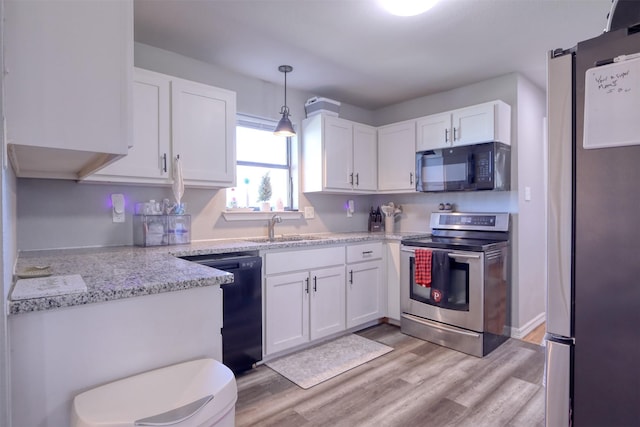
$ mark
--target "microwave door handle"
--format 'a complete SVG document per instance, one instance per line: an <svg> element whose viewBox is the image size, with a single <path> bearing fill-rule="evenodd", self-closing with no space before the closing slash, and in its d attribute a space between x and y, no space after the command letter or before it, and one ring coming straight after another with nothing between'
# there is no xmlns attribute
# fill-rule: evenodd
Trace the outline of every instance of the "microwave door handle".
<svg viewBox="0 0 640 427"><path fill-rule="evenodd" d="M468 184L474 184L476 180L475 171L476 171L476 167L475 154L471 153L468 158L468 168L469 168L467 172L468 174L468 179L467 177Z"/></svg>

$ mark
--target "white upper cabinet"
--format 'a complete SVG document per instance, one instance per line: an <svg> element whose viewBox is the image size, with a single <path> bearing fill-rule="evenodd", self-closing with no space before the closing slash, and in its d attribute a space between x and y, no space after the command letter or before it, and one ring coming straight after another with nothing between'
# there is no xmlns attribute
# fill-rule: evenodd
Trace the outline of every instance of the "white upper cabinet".
<svg viewBox="0 0 640 427"><path fill-rule="evenodd" d="M452 116L450 112L436 114L424 117L417 120L417 134L416 151L422 151L450 147L453 138L452 125Z"/></svg>
<svg viewBox="0 0 640 427"><path fill-rule="evenodd" d="M354 123L353 128L353 153L354 189L374 192L377 188L377 130L373 127L361 124Z"/></svg>
<svg viewBox="0 0 640 427"><path fill-rule="evenodd" d="M170 185L173 180L172 171L175 157L180 156L185 186L216 188L233 186L235 179L235 120L236 108L234 92L205 85L146 70L136 68L134 83L134 145L126 157L117 161L92 176L87 180L129 183Z"/></svg>
<svg viewBox="0 0 640 427"><path fill-rule="evenodd" d="M511 118L509 105L501 101L494 101L457 110L452 113L453 132L453 145L467 145L486 142L496 141L510 144L510 126Z"/></svg>
<svg viewBox="0 0 640 427"><path fill-rule="evenodd" d="M125 157L107 166L87 179L127 183L131 182L153 184L163 184L170 183L171 160L170 131L170 77L162 74L136 68L134 72L133 97L134 139L135 143Z"/></svg>
<svg viewBox="0 0 640 427"><path fill-rule="evenodd" d="M324 143L324 150L325 174L324 187L328 189L339 189L352 190L352 185L351 180L353 172L353 123L337 117L328 116L323 119L321 137Z"/></svg>
<svg viewBox="0 0 640 427"><path fill-rule="evenodd" d="M304 120L302 133L303 145L303 192L366 193L375 191L377 183L377 144L375 128L333 116L318 114Z"/></svg>
<svg viewBox="0 0 640 427"><path fill-rule="evenodd" d="M127 153L132 141L132 124L133 20L133 0L105 1L72 0L68 1L12 1L4 1L4 87L8 150L16 176L21 177L80 179Z"/></svg>
<svg viewBox="0 0 640 427"><path fill-rule="evenodd" d="M510 144L510 125L511 119L510 106L502 101L493 101L448 112L424 117L417 120L418 138L416 147L417 151L430 150L455 146L468 145L486 142L497 141Z"/></svg>
<svg viewBox="0 0 640 427"><path fill-rule="evenodd" d="M180 79L172 79L171 87L172 105L172 139L174 156L179 156L182 162L185 185L203 187L233 187L235 183L235 165L236 159L235 146L236 100L235 92Z"/></svg>
<svg viewBox="0 0 640 427"><path fill-rule="evenodd" d="M388 192L400 192L415 191L415 164L416 142L416 120L411 120L380 127L378 129L378 190Z"/></svg>

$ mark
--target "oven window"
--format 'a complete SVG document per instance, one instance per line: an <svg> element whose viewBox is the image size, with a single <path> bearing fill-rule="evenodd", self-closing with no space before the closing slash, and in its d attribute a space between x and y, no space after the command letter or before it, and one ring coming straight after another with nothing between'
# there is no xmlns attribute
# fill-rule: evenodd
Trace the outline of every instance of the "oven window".
<svg viewBox="0 0 640 427"><path fill-rule="evenodd" d="M453 310L462 311L469 311L469 264L456 262L454 259L450 259L448 275L443 282L447 284L442 293L445 297L439 300L438 295L431 287L427 287L417 284L415 280L415 258L413 255L410 259L410 299L432 305ZM435 272L432 271L432 282L440 279L433 276Z"/></svg>

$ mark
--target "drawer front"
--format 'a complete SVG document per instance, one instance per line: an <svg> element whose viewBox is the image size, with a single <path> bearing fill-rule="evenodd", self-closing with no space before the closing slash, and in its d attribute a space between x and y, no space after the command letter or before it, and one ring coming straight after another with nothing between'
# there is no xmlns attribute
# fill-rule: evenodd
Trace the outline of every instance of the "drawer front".
<svg viewBox="0 0 640 427"><path fill-rule="evenodd" d="M347 263L350 263L366 261L382 258L382 242L373 242L375 243L357 244L347 246Z"/></svg>
<svg viewBox="0 0 640 427"><path fill-rule="evenodd" d="M267 252L265 255L265 271L267 275L296 271L306 270L331 266L344 265L345 261L344 246L333 247L313 249L308 249L280 252Z"/></svg>

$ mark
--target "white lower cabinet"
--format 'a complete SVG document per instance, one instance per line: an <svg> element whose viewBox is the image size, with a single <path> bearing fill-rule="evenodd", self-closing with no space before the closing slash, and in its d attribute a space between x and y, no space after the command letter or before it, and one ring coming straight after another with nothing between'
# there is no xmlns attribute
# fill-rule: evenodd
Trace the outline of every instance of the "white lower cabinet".
<svg viewBox="0 0 640 427"><path fill-rule="evenodd" d="M310 339L314 340L345 330L345 281L344 268L341 266L337 267L315 270L310 272L309 284L310 306Z"/></svg>
<svg viewBox="0 0 640 427"><path fill-rule="evenodd" d="M370 321L383 317L382 306L383 296L381 292L382 288L382 260L354 264L347 266L348 273L347 296L347 328L351 328Z"/></svg>
<svg viewBox="0 0 640 427"><path fill-rule="evenodd" d="M299 272L266 278L266 302L265 306L266 314L266 354L270 354L305 343L309 341L309 315L308 272Z"/></svg>
<svg viewBox="0 0 640 427"><path fill-rule="evenodd" d="M384 292L383 279L382 242L347 246L347 273L346 306L347 328L352 328L384 316L384 303L386 299Z"/></svg>
<svg viewBox="0 0 640 427"><path fill-rule="evenodd" d="M345 330L345 288L344 247L336 247L269 253L265 255L266 288L265 293L265 354L272 354Z"/></svg>

